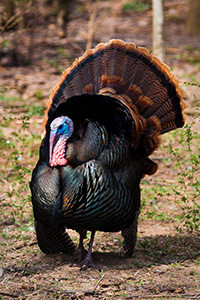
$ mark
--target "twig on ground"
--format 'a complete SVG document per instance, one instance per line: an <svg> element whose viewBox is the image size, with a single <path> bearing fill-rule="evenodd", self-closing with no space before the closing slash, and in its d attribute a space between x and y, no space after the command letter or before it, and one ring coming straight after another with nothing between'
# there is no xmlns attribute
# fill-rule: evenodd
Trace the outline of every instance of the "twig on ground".
<svg viewBox="0 0 200 300"><path fill-rule="evenodd" d="M0 295L9 297L14 298L18 298L19 296L20 295L8 293L0 291Z"/></svg>
<svg viewBox="0 0 200 300"><path fill-rule="evenodd" d="M92 291L94 293L97 288L99 285L99 284L103 279L105 275L105 273L104 273L99 280Z"/></svg>

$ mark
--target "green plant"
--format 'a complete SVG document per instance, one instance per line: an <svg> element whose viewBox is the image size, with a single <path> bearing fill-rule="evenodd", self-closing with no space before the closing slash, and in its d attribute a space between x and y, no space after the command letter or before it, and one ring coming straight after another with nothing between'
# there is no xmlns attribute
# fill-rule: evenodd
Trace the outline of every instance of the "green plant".
<svg viewBox="0 0 200 300"><path fill-rule="evenodd" d="M27 183L25 179L26 178L26 174L30 174L30 169L26 168L21 162L24 152L24 148L26 144L26 139L25 135L21 135L21 131L17 132L13 132L7 139L4 138L2 132L0 137L1 151L1 160L3 176L1 173L1 176L6 185L6 193L10 200L10 205L12 209L13 218L16 220L16 215L18 211L18 214L25 204L26 200L24 193L27 191L28 187ZM24 131L27 126L27 119L23 117L22 122L23 124L22 127ZM13 120L12 118L6 119L4 116L4 125L12 122ZM17 200L18 197L22 198L21 205ZM19 148L16 146L16 142L21 144Z"/></svg>
<svg viewBox="0 0 200 300"><path fill-rule="evenodd" d="M36 103L34 103L33 106L28 108L28 112L30 116L36 115L34 116L40 116L44 115L44 109L45 109L44 107L39 105Z"/></svg>
<svg viewBox="0 0 200 300"><path fill-rule="evenodd" d="M162 138L165 139L165 144L160 146L160 150L167 152L169 157L162 159L163 168L167 168L168 163L173 170L174 180L168 181L165 179L160 178L156 179L150 184L146 178L141 182L142 198L142 206L141 215L143 219L148 218L160 221L168 222L171 218L177 222L176 229L181 232L185 229L192 231L198 230L200 225L200 144L200 137L197 131L199 127L200 100L195 94L192 107L194 111L190 122L187 122L183 129L179 129L167 134ZM197 83L193 82L184 84L191 86L200 87ZM175 199L175 207L169 203L172 202L173 204Z"/></svg>
<svg viewBox="0 0 200 300"><path fill-rule="evenodd" d="M36 90L33 95L35 96L37 100L42 100L43 98L43 94L41 90Z"/></svg>
<svg viewBox="0 0 200 300"><path fill-rule="evenodd" d="M169 185L165 182L165 179L160 179L157 183L155 178L155 181L151 187L147 181L143 180L141 184L142 197L141 206L142 218L145 219L147 218L159 221L169 222L171 218L171 211L166 211L168 212L162 210L164 205L165 201L163 203L162 199L166 199L170 194L170 189Z"/></svg>
<svg viewBox="0 0 200 300"><path fill-rule="evenodd" d="M32 218L30 215L30 197L29 184L32 166L36 161L32 161L33 153L35 154L33 145L40 142L39 135L30 134L29 129L29 116L25 115L21 115L21 121L17 117L3 117L2 123L0 125L0 160L1 164L0 169L0 176L1 182L0 187L3 192L4 190L4 196L5 200L0 203L0 212L1 218L5 219L7 218L12 219L19 224L23 221L29 222ZM20 121L21 125L20 127L16 127L16 122ZM9 209L5 209L5 206L10 207Z"/></svg>
<svg viewBox="0 0 200 300"><path fill-rule="evenodd" d="M199 115L200 102L198 98L194 95L193 107L195 107L195 112L193 116L193 120L190 124L186 124L183 129L179 132L175 132L173 137L178 139L179 147L175 148L173 146L173 140L170 140L168 152L174 156L176 162L175 167L177 174L177 183L171 184L173 192L177 200L177 204L181 207L181 213L177 216L177 220L179 224L176 229L181 232L184 226L185 227L192 231L199 229L200 221L200 202L199 204L200 196L200 178L199 174L200 164L200 139L199 135L195 129L193 129L195 124L199 123L198 113Z"/></svg>
<svg viewBox="0 0 200 300"><path fill-rule="evenodd" d="M0 101L7 103L13 102L17 102L15 101L19 100L19 98L14 96L12 97L6 97L5 94L7 90L5 89L6 90L2 90L4 89L0 90Z"/></svg>
<svg viewBox="0 0 200 300"><path fill-rule="evenodd" d="M74 60L74 59L71 55L67 50L60 47L58 48L57 49L57 53L54 58L55 59L47 59L44 61L53 67L54 67L56 72L61 73L66 69L66 66L63 67L63 58L66 59L66 63L68 60L71 64ZM62 63L62 65L59 64Z"/></svg>
<svg viewBox="0 0 200 300"><path fill-rule="evenodd" d="M149 4L143 2L138 0L134 0L136 1L126 3L123 5L122 10L123 12L131 10L142 11L149 9Z"/></svg>

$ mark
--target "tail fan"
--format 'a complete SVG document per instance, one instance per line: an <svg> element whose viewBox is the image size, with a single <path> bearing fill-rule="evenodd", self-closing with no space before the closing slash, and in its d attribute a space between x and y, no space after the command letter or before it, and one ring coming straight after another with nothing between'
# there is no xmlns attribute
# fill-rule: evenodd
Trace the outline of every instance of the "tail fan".
<svg viewBox="0 0 200 300"><path fill-rule="evenodd" d="M183 126L184 122L184 117L182 111L185 107L183 96L183 92L179 85L178 81L165 64L151 54L147 49L137 46L132 43L126 43L120 40L112 40L105 44L101 43L93 50L89 50L80 58L75 60L73 65L63 73L60 83L56 86L52 95L49 101L45 123L47 130L55 112L59 105L67 102L71 98L75 96L80 96L84 94L108 96L128 109L135 124L136 130L132 145L134 149L140 149L144 157L148 157L159 145L159 136L164 133Z"/></svg>

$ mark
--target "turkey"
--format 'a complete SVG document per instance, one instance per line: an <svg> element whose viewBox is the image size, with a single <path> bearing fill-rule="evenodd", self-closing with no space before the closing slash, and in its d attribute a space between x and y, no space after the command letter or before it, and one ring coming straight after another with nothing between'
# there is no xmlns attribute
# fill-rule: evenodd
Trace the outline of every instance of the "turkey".
<svg viewBox="0 0 200 300"><path fill-rule="evenodd" d="M92 257L92 247L96 231L113 232L121 231L124 239L124 251L126 256L131 256L134 250L137 234L137 222L140 209L140 181L145 174L152 175L157 171L157 164L148 158L158 146L160 141L160 135L184 125L183 111L184 107L183 93L175 77L170 73L169 68L158 59L151 55L147 49L119 40L112 40L107 43L100 43L94 50L89 50L68 69L63 74L60 82L55 88L50 98L46 112L45 127L45 134L41 143L39 160L33 172L30 185L31 191L36 233L39 247L45 253L52 253L61 252L69 254L73 254L78 266L83 270L91 267L99 269ZM80 234L80 240L77 250L66 230L67 228L75 230ZM91 234L88 251L84 249L83 241L88 230Z"/></svg>

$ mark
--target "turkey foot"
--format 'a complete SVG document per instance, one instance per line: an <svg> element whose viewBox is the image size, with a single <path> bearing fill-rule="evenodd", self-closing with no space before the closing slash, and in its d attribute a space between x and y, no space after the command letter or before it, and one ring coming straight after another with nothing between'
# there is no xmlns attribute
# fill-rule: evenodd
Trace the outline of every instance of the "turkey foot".
<svg viewBox="0 0 200 300"><path fill-rule="evenodd" d="M99 271L101 271L100 267L95 263L94 262L91 255L92 254L88 255L88 253L84 260L80 262L77 266L79 266L81 271L85 271L86 270L90 267L91 267L98 270Z"/></svg>
<svg viewBox="0 0 200 300"><path fill-rule="evenodd" d="M84 270L83 271L90 267L91 267L100 271L101 271L100 267L95 264L92 258L92 249L95 233L95 231L92 231L90 241L89 243L89 247L88 252L86 256L81 262L76 265L80 267L80 270ZM81 243L81 238L80 240L80 245ZM83 249L85 250L84 247Z"/></svg>

